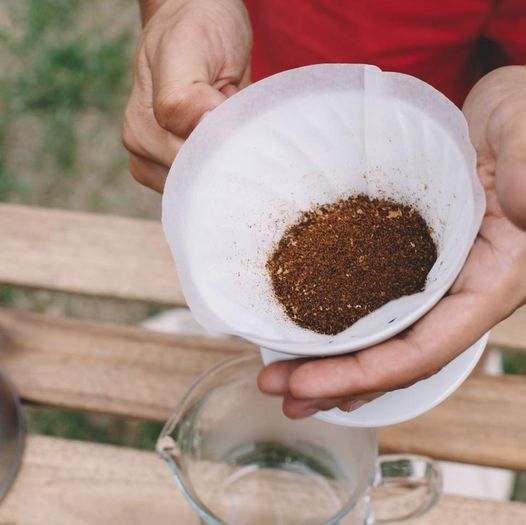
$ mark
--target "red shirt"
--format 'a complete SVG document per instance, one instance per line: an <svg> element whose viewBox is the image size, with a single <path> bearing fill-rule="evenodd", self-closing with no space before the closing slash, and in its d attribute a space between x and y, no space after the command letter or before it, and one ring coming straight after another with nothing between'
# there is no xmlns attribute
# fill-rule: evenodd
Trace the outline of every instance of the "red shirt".
<svg viewBox="0 0 526 525"><path fill-rule="evenodd" d="M526 0L245 0L249 9L254 31L252 78L256 80L280 71L304 65L329 62L358 63L374 64L385 70L403 72L425 80L460 105L477 79L489 70L502 65L526 64Z"/></svg>

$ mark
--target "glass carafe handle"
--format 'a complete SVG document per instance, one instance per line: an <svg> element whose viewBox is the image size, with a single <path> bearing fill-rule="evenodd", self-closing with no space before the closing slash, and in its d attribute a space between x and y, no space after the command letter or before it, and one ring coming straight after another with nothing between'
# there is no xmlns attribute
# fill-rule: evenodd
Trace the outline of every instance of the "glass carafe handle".
<svg viewBox="0 0 526 525"><path fill-rule="evenodd" d="M440 469L437 463L425 457L410 455L383 455L378 458L377 465L377 471L374 484L370 494L373 504L374 518L369 523L381 524L413 518L422 515L433 507L439 499L442 491L442 477Z"/></svg>

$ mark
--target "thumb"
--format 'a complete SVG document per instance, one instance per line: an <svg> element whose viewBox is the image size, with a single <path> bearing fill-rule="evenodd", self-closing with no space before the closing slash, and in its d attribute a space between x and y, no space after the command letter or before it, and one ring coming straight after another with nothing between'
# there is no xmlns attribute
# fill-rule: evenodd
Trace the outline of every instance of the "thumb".
<svg viewBox="0 0 526 525"><path fill-rule="evenodd" d="M154 115L160 126L178 136L186 138L197 124L205 113L213 109L226 99L225 95L213 86L208 71L213 68L209 63L210 59L205 52L190 45L173 42L172 46L161 47L150 62L152 76L153 104Z"/></svg>
<svg viewBox="0 0 526 525"><path fill-rule="evenodd" d="M213 109L226 99L224 95L208 84L199 82L191 84L173 84L165 91L160 91L156 98L154 95L154 114L160 126L180 137L186 138L199 122L205 113Z"/></svg>
<svg viewBox="0 0 526 525"><path fill-rule="evenodd" d="M521 229L526 230L526 113L525 109L514 114L512 118L507 120L506 125L502 127L497 156L496 167L496 189L499 202L503 211L510 220Z"/></svg>

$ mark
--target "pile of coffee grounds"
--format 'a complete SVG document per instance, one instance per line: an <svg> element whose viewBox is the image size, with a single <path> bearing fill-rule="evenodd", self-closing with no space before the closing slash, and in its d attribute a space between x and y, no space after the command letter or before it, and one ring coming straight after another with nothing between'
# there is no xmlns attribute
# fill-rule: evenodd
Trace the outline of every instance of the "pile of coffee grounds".
<svg viewBox="0 0 526 525"><path fill-rule="evenodd" d="M299 326L324 334L334 335L344 330L361 318L392 300L424 290L427 276L437 257L437 250L430 234L430 228L416 209L388 200L372 199L365 195L358 195L331 204L321 205L303 213L295 223L288 227L267 261L267 269L270 275L275 296L289 317Z"/></svg>

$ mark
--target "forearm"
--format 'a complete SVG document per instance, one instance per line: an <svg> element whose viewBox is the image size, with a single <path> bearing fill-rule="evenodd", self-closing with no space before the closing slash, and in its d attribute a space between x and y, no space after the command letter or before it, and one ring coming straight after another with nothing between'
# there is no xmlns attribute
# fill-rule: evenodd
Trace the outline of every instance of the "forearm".
<svg viewBox="0 0 526 525"><path fill-rule="evenodd" d="M142 24L144 26L158 9L163 4L166 2L179 3L184 0L138 0L140 8Z"/></svg>

